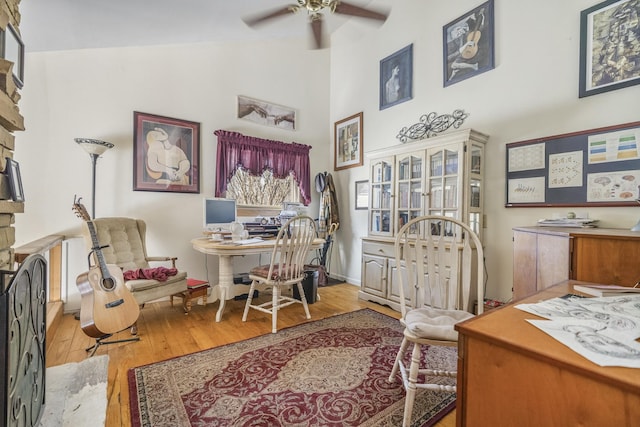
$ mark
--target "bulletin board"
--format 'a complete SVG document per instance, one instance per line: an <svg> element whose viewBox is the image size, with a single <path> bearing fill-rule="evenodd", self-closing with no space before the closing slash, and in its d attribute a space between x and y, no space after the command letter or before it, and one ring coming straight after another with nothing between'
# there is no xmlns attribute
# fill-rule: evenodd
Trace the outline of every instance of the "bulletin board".
<svg viewBox="0 0 640 427"><path fill-rule="evenodd" d="M640 199L640 121L618 125L506 144L506 207L637 206Z"/></svg>

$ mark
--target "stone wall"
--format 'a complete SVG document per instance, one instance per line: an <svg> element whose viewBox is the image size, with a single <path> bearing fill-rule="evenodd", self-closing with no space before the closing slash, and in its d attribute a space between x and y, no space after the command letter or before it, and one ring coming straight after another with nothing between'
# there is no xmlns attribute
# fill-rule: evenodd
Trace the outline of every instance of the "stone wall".
<svg viewBox="0 0 640 427"><path fill-rule="evenodd" d="M15 146L14 132L24 130L24 119L20 113L18 105L20 98L20 93L16 80L13 76L14 63L0 57L0 207L0 269L7 270L14 270L14 251L13 246L15 242L14 214L24 212L24 202L12 200L11 182L18 183L17 179L9 180L7 168L7 158L12 159ZM0 0L0 30L8 32L10 24L18 35L20 35L19 27L20 21L19 4L21 0Z"/></svg>

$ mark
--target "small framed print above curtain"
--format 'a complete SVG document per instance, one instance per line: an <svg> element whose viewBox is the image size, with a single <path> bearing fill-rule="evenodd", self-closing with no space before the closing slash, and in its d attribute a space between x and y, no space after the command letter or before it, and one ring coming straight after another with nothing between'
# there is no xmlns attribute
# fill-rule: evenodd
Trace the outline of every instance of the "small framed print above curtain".
<svg viewBox="0 0 640 427"><path fill-rule="evenodd" d="M266 126L271 126L283 129L292 130L296 130L296 113L295 109L288 107L239 95L237 98L237 117L246 120Z"/></svg>
<svg viewBox="0 0 640 427"><path fill-rule="evenodd" d="M580 98L630 86L640 84L640 63L638 56L640 3L636 0L607 0L581 12L580 21L580 61L579 94Z"/></svg>
<svg viewBox="0 0 640 427"><path fill-rule="evenodd" d="M334 170L340 170L363 165L363 113L361 112L341 120L335 123L334 132L335 147L334 166Z"/></svg>
<svg viewBox="0 0 640 427"><path fill-rule="evenodd" d="M179 192L186 193L199 193L199 153L200 123L138 112L134 112L134 162L133 191L140 191Z"/></svg>

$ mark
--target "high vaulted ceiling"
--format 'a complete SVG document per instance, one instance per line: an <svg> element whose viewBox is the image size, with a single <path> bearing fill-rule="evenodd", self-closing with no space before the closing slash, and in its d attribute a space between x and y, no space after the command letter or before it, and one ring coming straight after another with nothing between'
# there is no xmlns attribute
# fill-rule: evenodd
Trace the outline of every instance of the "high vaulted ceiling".
<svg viewBox="0 0 640 427"><path fill-rule="evenodd" d="M27 52L34 52L91 48L177 44L219 41L245 41L308 36L308 20L303 11L264 25L257 29L249 28L241 19L249 15L293 4L296 0L21 0L20 7L22 17L20 31ZM342 16L325 13L326 31L330 33L350 19ZM373 0L349 0L353 4L364 7Z"/></svg>

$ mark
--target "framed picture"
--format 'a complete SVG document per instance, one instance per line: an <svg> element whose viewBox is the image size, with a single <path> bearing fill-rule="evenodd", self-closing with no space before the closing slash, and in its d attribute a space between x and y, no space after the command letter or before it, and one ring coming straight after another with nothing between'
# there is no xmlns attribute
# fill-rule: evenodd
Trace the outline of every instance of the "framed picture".
<svg viewBox="0 0 640 427"><path fill-rule="evenodd" d="M361 112L339 121L335 123L334 130L335 149L334 166L334 170L339 170L363 165L363 113Z"/></svg>
<svg viewBox="0 0 640 427"><path fill-rule="evenodd" d="M238 96L237 103L237 117L257 123L262 125L271 126L283 129L291 130L295 130L296 120L296 113L294 109L264 101L262 101L244 96Z"/></svg>
<svg viewBox="0 0 640 427"><path fill-rule="evenodd" d="M18 88L23 88L24 72L24 45L15 28L9 23L4 31L0 31L0 57L12 62L13 62L13 80Z"/></svg>
<svg viewBox="0 0 640 427"><path fill-rule="evenodd" d="M640 3L635 0L607 0L581 12L580 23L580 61L579 94L580 98L638 84L640 83L640 63L637 52L638 26L638 15L640 15Z"/></svg>
<svg viewBox="0 0 640 427"><path fill-rule="evenodd" d="M445 87L490 70L494 68L494 0L489 0L453 21L443 27L444 56L443 61L443 82Z"/></svg>
<svg viewBox="0 0 640 427"><path fill-rule="evenodd" d="M20 172L19 163L12 159L7 157L6 162L5 172L8 178L10 194L13 201L19 202L23 202L25 201L23 189Z"/></svg>
<svg viewBox="0 0 640 427"><path fill-rule="evenodd" d="M380 61L380 68L379 109L382 110L406 101L412 99L412 87L413 57L412 44L411 44L385 58Z"/></svg>
<svg viewBox="0 0 640 427"><path fill-rule="evenodd" d="M364 210L368 209L369 193L369 183L367 180L355 181L355 210Z"/></svg>
<svg viewBox="0 0 640 427"><path fill-rule="evenodd" d="M138 112L134 112L134 165L133 191L155 191L168 192L199 193L199 157L200 123Z"/></svg>

